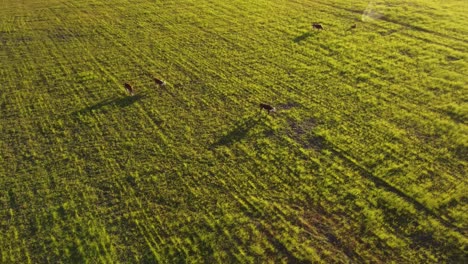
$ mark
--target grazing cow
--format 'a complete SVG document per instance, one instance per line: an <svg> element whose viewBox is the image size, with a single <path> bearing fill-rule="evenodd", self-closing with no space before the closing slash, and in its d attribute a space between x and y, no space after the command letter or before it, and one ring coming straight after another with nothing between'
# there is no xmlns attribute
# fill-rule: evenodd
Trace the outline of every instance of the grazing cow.
<svg viewBox="0 0 468 264"><path fill-rule="evenodd" d="M260 103L260 109L262 110L264 109L268 111L268 115L271 112L275 112L276 110L276 108L270 105L262 103Z"/></svg>
<svg viewBox="0 0 468 264"><path fill-rule="evenodd" d="M357 25L355 24L353 24L350 28L350 30L355 29L356 29Z"/></svg>
<svg viewBox="0 0 468 264"><path fill-rule="evenodd" d="M125 83L124 86L125 90L129 93L129 95L133 96L134 94L134 89L129 83Z"/></svg>
<svg viewBox="0 0 468 264"><path fill-rule="evenodd" d="M317 23L313 23L312 26L313 29L322 30L323 30L323 26L321 24Z"/></svg>
<svg viewBox="0 0 468 264"><path fill-rule="evenodd" d="M155 83L159 86L165 86L166 84L166 82L157 78L154 78Z"/></svg>

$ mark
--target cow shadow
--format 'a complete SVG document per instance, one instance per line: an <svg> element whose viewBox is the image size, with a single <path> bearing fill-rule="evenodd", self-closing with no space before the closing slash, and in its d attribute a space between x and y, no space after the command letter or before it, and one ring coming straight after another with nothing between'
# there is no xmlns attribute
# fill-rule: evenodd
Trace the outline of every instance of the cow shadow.
<svg viewBox="0 0 468 264"><path fill-rule="evenodd" d="M309 30L308 32L306 32L294 38L293 41L296 43L298 43L305 40L313 35Z"/></svg>
<svg viewBox="0 0 468 264"><path fill-rule="evenodd" d="M220 137L216 142L211 145L212 148L215 148L219 146L229 146L236 142L237 142L247 137L250 130L257 126L260 122L261 121L259 116L249 116L239 121L235 124L233 129L226 134Z"/></svg>
<svg viewBox="0 0 468 264"><path fill-rule="evenodd" d="M127 107L142 99L147 96L144 94L137 94L133 96L120 97L118 98L107 99L95 104L74 112L71 114L75 116L88 114L93 112L102 110L108 106L117 106L123 108Z"/></svg>
<svg viewBox="0 0 468 264"><path fill-rule="evenodd" d="M121 98L113 101L115 102L111 103L120 107L125 107L129 106L138 101L142 99L147 96L144 94L137 94L133 96L129 96Z"/></svg>

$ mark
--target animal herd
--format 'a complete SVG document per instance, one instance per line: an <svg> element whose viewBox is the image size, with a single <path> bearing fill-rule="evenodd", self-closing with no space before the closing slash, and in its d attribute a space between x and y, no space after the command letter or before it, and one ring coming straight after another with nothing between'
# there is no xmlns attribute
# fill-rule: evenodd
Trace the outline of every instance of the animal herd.
<svg viewBox="0 0 468 264"><path fill-rule="evenodd" d="M260 106L260 110L266 110L268 113L269 114L272 112L276 112L276 108L268 104L262 103L260 103L259 106ZM125 84L124 82L124 88L129 95L132 96L135 94L135 88L130 84L126 82ZM154 82L159 86L162 87L166 85L166 82L162 80L157 78L153 78Z"/></svg>
<svg viewBox="0 0 468 264"><path fill-rule="evenodd" d="M128 83L124 83L124 88L130 96L133 96L135 92L135 88L130 84ZM162 80L157 78L153 78L154 81L158 86L162 87L166 85L166 82Z"/></svg>
<svg viewBox="0 0 468 264"><path fill-rule="evenodd" d="M268 104L262 103L259 104L261 110L266 110L269 114L272 112L276 112L276 108ZM132 85L128 83L124 83L124 87L127 92L132 97L135 93L135 89ZM156 85L162 87L166 85L166 81L156 78L153 77L153 81L154 81ZM316 22L312 23L312 29L320 30L324 30L324 27L319 23L314 23ZM356 29L357 25L353 23L348 30Z"/></svg>

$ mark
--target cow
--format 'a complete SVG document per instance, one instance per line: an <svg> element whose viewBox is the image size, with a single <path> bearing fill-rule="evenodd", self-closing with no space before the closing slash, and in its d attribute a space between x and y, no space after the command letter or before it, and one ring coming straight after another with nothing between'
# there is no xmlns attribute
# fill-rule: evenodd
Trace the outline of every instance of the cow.
<svg viewBox="0 0 468 264"><path fill-rule="evenodd" d="M125 83L124 86L125 90L129 93L129 95L133 96L134 94L134 88L129 83Z"/></svg>
<svg viewBox="0 0 468 264"><path fill-rule="evenodd" d="M322 30L323 30L323 26L321 24L317 23L313 23L312 26L313 29Z"/></svg>
<svg viewBox="0 0 468 264"><path fill-rule="evenodd" d="M264 110L268 111L268 114L270 114L270 112L276 112L276 108L270 105L262 103L260 103L260 110L266 109Z"/></svg>
<svg viewBox="0 0 468 264"><path fill-rule="evenodd" d="M156 85L161 86L165 86L166 84L166 82L157 78L154 78L154 80L156 84Z"/></svg>
<svg viewBox="0 0 468 264"><path fill-rule="evenodd" d="M350 28L350 30L355 29L356 29L357 25L355 24L353 24Z"/></svg>

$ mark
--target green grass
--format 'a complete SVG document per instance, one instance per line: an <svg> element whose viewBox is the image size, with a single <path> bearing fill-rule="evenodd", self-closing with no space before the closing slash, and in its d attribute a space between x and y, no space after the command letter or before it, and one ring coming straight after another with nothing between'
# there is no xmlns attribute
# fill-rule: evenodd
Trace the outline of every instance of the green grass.
<svg viewBox="0 0 468 264"><path fill-rule="evenodd" d="M0 263L336 263L461 263L467 260L467 234L468 80L467 1L400 1L219 0L133 1L71 0L23 1L3 0L0 4L0 115ZM270 103L279 109L269 116L257 107L260 102ZM137 90L135 97L126 96L122 83L131 82ZM167 87L156 87L151 75L167 81ZM322 22L324 31L311 30L311 22Z"/></svg>

